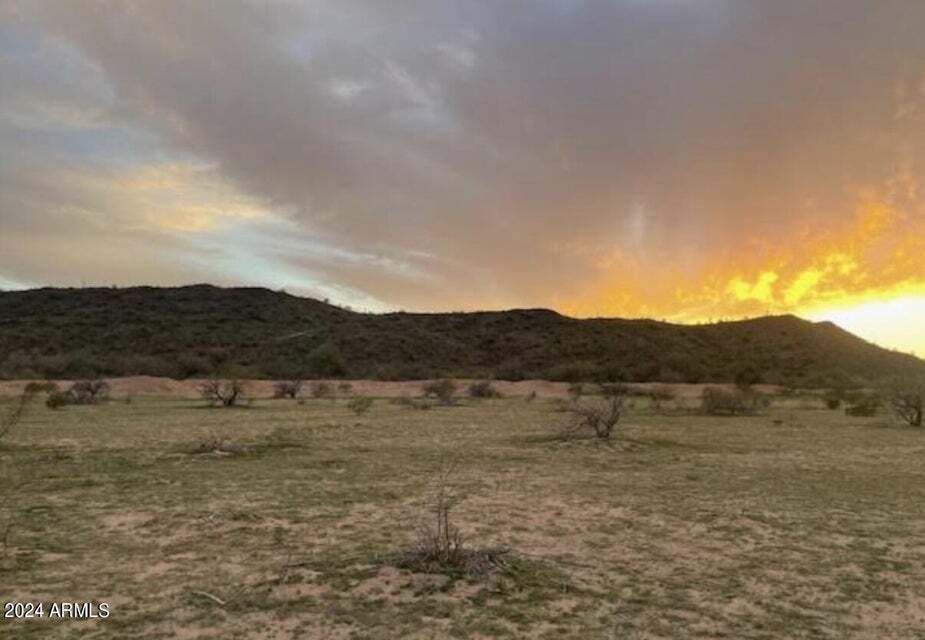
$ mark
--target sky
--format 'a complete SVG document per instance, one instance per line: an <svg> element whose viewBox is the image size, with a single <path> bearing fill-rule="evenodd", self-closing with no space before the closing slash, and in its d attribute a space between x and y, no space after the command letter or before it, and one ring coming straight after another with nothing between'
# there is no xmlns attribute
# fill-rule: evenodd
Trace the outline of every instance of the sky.
<svg viewBox="0 0 925 640"><path fill-rule="evenodd" d="M925 5L917 0L465 0L305 0L0 1L0 288L199 283L266 286L371 311L427 311L546 307L574 316L652 317L681 323L785 313L834 322L880 345L925 355Z"/></svg>

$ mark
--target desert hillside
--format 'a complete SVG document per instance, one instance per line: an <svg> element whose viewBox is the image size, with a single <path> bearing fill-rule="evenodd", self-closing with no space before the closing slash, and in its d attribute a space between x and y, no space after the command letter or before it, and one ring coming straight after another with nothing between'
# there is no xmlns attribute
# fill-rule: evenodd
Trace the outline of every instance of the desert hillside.
<svg viewBox="0 0 925 640"><path fill-rule="evenodd" d="M358 313L314 300L256 288L222 288L198 285L178 288L128 288L42 289L0 293L0 375L7 379L145 375L181 378L231 374L252 378L312 377L395 380L427 379L437 377L611 381L728 382L741 378L772 384L811 386L872 383L884 378L925 373L925 362L914 357L879 348L829 323L813 323L789 315L694 326L625 319L574 319L543 309L463 313Z"/></svg>

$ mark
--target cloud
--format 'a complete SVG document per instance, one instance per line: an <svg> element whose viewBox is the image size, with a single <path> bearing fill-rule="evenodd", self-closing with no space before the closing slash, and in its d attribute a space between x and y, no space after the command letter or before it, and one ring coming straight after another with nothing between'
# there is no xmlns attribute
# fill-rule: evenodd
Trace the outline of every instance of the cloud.
<svg viewBox="0 0 925 640"><path fill-rule="evenodd" d="M34 230L37 251L50 219L57 228L77 227L93 215L113 233L158 233L165 251L186 254L174 277L222 276L237 281L248 275L196 247L239 246L261 278L371 306L433 309L549 305L584 314L645 314L692 319L810 306L840 295L867 295L925 281L919 249L909 238L924 218L918 187L925 139L925 5L898 0L821 2L639 1L421 3L348 0L304 2L88 2L12 2L4 27L4 95L0 100L0 134L4 145L24 145L28 153L2 174L18 176L0 214ZM34 178L36 167L50 165L59 176L76 162L111 186ZM135 176L169 176L156 198L140 184L114 178L113 164ZM0 276L32 282L29 270L0 258ZM30 222L12 209L26 197ZM875 210L894 217L877 223Z"/></svg>

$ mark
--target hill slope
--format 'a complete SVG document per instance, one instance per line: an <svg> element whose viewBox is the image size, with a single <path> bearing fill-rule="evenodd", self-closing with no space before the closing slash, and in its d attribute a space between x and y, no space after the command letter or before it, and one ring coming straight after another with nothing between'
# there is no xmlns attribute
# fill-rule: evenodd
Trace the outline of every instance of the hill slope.
<svg viewBox="0 0 925 640"><path fill-rule="evenodd" d="M646 320L572 319L547 310L428 314L406 313L360 314L317 301L256 288L224 289L206 285L176 288L80 289L43 289L0 293L0 375L7 378L112 376L143 374L176 377L235 375L250 377L332 377L416 379L446 376L517 379L664 381L673 382L728 382L748 367L758 372L764 383L821 386L837 382L872 382L885 377L925 373L923 360L876 347L828 323L811 323L789 315L698 326L676 325Z"/></svg>

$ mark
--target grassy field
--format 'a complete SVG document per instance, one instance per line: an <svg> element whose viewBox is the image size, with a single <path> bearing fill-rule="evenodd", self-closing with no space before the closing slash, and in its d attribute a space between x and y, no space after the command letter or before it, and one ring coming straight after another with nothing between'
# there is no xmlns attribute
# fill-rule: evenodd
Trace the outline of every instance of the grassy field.
<svg viewBox="0 0 925 640"><path fill-rule="evenodd" d="M565 417L551 400L510 398L421 411L379 400L366 415L355 416L343 400L263 401L248 409L203 409L198 402L148 399L50 411L39 403L0 449L4 489L1 518L16 514L1 561L0 596L5 601L92 601L112 603L109 619L88 621L0 620L2 638L737 638L925 638L925 431L894 426L887 417L851 418L839 412L778 404L757 417L729 418L657 414L641 404L629 412L618 444L551 439ZM470 544L511 548L506 570L481 582L398 570L393 555L411 541L434 481L451 464L450 487L463 498L452 514ZM231 455L189 453L213 435L243 449Z"/></svg>

